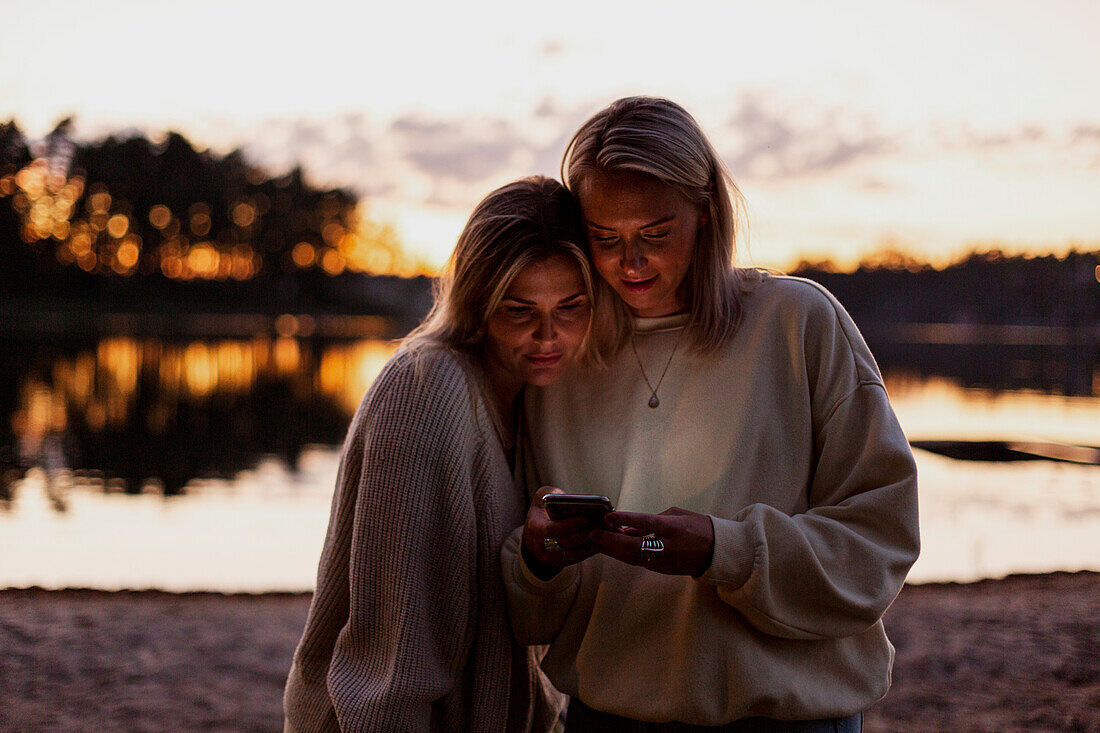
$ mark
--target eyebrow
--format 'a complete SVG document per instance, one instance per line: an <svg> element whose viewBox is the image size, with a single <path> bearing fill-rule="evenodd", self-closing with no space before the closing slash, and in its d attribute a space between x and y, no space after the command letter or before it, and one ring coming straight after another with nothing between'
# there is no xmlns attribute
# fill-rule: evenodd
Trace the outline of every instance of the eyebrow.
<svg viewBox="0 0 1100 733"><path fill-rule="evenodd" d="M514 296L505 295L502 299L502 301L511 301L526 305L536 305L535 301L528 300ZM558 301L560 303L564 303L583 297L587 297L587 293L583 291L579 291Z"/></svg>
<svg viewBox="0 0 1100 733"><path fill-rule="evenodd" d="M676 215L669 215L643 225L639 228L645 229L669 223L676 219ZM613 229L596 223L589 220L587 223L590 228L598 229L608 231L614 231Z"/></svg>

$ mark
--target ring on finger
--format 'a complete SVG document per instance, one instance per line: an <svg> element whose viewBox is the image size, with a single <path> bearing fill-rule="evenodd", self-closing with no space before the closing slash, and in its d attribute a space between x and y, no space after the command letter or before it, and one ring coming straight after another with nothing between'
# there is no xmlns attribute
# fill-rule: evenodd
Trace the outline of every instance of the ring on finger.
<svg viewBox="0 0 1100 733"><path fill-rule="evenodd" d="M561 552L563 549L556 538L547 538L543 540L543 547L546 552Z"/></svg>
<svg viewBox="0 0 1100 733"><path fill-rule="evenodd" d="M649 568L652 561L664 551L664 544L662 540L657 538L655 534L648 534L642 538L640 552L642 561L645 567Z"/></svg>

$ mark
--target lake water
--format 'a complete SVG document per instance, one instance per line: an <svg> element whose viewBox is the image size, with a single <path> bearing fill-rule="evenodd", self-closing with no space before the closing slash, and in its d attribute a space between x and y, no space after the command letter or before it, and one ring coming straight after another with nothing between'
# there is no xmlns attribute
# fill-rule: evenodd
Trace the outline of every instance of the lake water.
<svg viewBox="0 0 1100 733"><path fill-rule="evenodd" d="M16 345L18 373L9 374L4 430L12 436L0 504L0 587L158 588L167 590L296 591L311 589L326 526L340 443L351 411L390 352L391 344L374 341L323 343L284 339L168 342L117 338L66 346ZM962 461L917 449L923 550L910 581L968 581L1011 573L1100 568L1100 466L1040 460L1007 462ZM1030 441L1049 445L1100 446L1100 396L1069 397L1034 391L963 388L957 379L887 369L887 382L898 417L911 440Z"/></svg>

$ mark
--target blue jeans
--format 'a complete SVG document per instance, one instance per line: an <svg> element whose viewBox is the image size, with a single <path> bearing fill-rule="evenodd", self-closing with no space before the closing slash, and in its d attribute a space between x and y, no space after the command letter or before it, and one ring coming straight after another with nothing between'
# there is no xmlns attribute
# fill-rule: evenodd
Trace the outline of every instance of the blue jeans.
<svg viewBox="0 0 1100 733"><path fill-rule="evenodd" d="M802 721L786 721L760 717L744 718L727 724L715 726L699 726L681 723L653 723L637 721L594 710L572 697L568 706L565 725L565 733L764 733L862 733L862 713L844 718L832 718Z"/></svg>

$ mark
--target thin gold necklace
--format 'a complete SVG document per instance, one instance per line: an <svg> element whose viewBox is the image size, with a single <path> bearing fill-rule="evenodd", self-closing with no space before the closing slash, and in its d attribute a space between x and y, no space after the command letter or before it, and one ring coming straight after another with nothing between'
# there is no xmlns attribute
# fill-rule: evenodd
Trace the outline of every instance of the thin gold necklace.
<svg viewBox="0 0 1100 733"><path fill-rule="evenodd" d="M660 402L657 393L668 370L686 327L680 329L680 331L660 377L657 382L656 387L651 383L647 375L636 348L633 334L631 334L631 346L637 363L644 380L651 392L651 396L647 403L650 408L655 409L659 406Z"/></svg>

